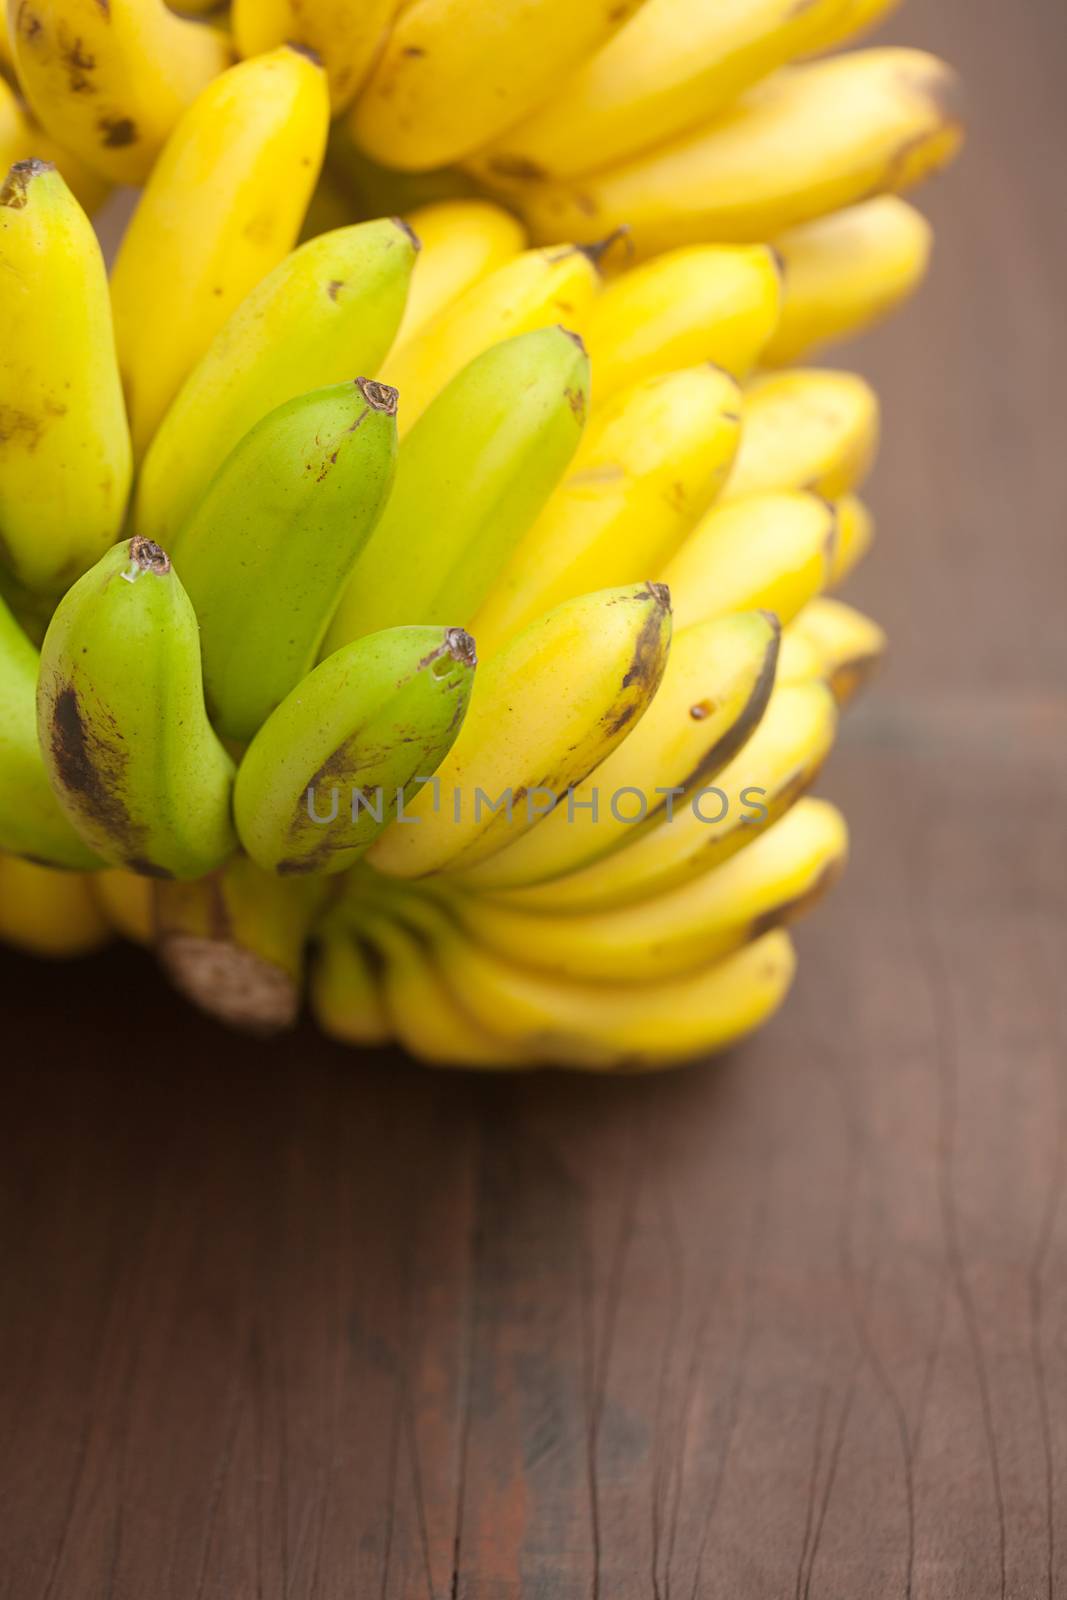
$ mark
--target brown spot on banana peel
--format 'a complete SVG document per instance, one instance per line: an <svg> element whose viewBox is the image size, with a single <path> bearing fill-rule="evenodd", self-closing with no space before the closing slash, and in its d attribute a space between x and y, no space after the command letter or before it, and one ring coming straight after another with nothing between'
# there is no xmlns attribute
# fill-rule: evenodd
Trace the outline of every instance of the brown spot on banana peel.
<svg viewBox="0 0 1067 1600"><path fill-rule="evenodd" d="M119 734L114 740L104 739L98 730L89 726L83 716L78 692L70 682L60 684L52 702L49 729L49 747L57 778L73 807L102 829L124 859L140 861L145 828L134 823L120 795L120 788L128 758Z"/></svg>
<svg viewBox="0 0 1067 1600"><path fill-rule="evenodd" d="M740 715L707 752L680 785L687 792L726 764L741 748L761 721L774 686L781 635L780 625L774 613L766 612L764 614L773 625L773 636L768 645L760 671Z"/></svg>
<svg viewBox="0 0 1067 1600"><path fill-rule="evenodd" d="M129 147L137 142L139 136L137 126L131 118L116 118L102 117L97 125L101 135L101 141L104 147L116 149Z"/></svg>
<svg viewBox="0 0 1067 1600"><path fill-rule="evenodd" d="M16 162L10 168L0 189L0 205L14 210L24 209L28 203L30 185L35 178L56 170L54 163L32 158L27 160Z"/></svg>
<svg viewBox="0 0 1067 1600"><path fill-rule="evenodd" d="M323 61L321 55L309 44L302 41L292 40L285 40L285 47L297 54L306 58L319 68L323 69Z"/></svg>
<svg viewBox="0 0 1067 1600"><path fill-rule="evenodd" d="M636 639L630 665L622 680L623 690L635 684L648 684L659 680L665 664L665 653L663 649L663 631L664 613L670 614L671 608L669 587L661 583L648 583L640 593L647 593L653 601Z"/></svg>
<svg viewBox="0 0 1067 1600"><path fill-rule="evenodd" d="M393 216L390 220L406 236L416 253L420 252L422 248L422 242L414 228L401 216Z"/></svg>

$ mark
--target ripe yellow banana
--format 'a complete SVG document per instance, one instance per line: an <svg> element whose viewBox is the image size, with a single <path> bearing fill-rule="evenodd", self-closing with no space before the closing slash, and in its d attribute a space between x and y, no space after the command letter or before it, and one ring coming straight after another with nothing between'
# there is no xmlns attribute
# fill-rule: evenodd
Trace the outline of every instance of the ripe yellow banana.
<svg viewBox="0 0 1067 1600"><path fill-rule="evenodd" d="M230 45L223 31L178 17L160 0L6 0L17 74L36 117L60 144L74 150L105 177L116 183L143 184L180 117L204 87L230 64Z"/></svg>
<svg viewBox="0 0 1067 1600"><path fill-rule="evenodd" d="M519 966L574 979L607 983L642 982L670 979L717 961L771 929L806 913L842 872L847 852L847 828L842 814L825 800L803 799L775 824L763 830L743 852L688 882L639 904L583 914L537 913L462 894L450 897L447 905L473 940Z"/></svg>
<svg viewBox="0 0 1067 1600"><path fill-rule="evenodd" d="M795 632L791 623L782 632L776 675L776 686L789 685L819 680L823 675L823 661L816 647L806 638Z"/></svg>
<svg viewBox="0 0 1067 1600"><path fill-rule="evenodd" d="M879 400L870 385L856 374L820 369L796 369L757 377L745 391L742 441L722 498L728 500L766 491L808 490L833 500L862 484L877 451L879 431Z"/></svg>
<svg viewBox="0 0 1067 1600"><path fill-rule="evenodd" d="M902 0L846 0L845 6L833 15L826 17L814 40L809 41L808 52L825 52L874 28L886 17L898 8Z"/></svg>
<svg viewBox="0 0 1067 1600"><path fill-rule="evenodd" d="M92 896L88 875L58 870L7 855L0 855L0 941L42 958L72 958L88 954L108 944L113 936L111 928Z"/></svg>
<svg viewBox="0 0 1067 1600"><path fill-rule="evenodd" d="M589 310L585 334L595 373L595 400L598 405L621 387L681 367L711 361L739 380L748 376L778 323L782 278L776 257L768 247L699 245L670 252L628 271L611 281Z"/></svg>
<svg viewBox="0 0 1067 1600"><path fill-rule="evenodd" d="M218 468L251 428L276 407L307 392L338 384L379 367L400 321L417 248L407 226L392 218L346 227L310 241L281 262L236 308L170 406L145 456L139 479L135 513L137 530L165 545L175 538L202 499Z"/></svg>
<svg viewBox="0 0 1067 1600"><path fill-rule="evenodd" d="M780 631L775 617L757 611L724 617L676 632L664 676L650 708L629 737L581 783L561 798L553 811L529 833L462 877L464 888L490 892L550 881L596 861L629 843L712 778L743 745L763 715L774 681Z"/></svg>
<svg viewBox="0 0 1067 1600"><path fill-rule="evenodd" d="M406 813L406 821L398 817L369 850L366 860L386 875L411 878L445 870L463 870L494 854L536 824L556 795L582 780L635 727L654 696L666 664L671 632L670 599L662 585L653 584L602 591L565 603L523 631L479 671L466 720L452 751Z"/></svg>
<svg viewBox="0 0 1067 1600"><path fill-rule="evenodd" d="M0 548L10 570L26 589L55 596L93 564L118 537L123 525L131 475L130 439L119 378L105 266L93 228L57 171L46 163L30 161L16 164L0 184L0 323L4 330L0 354Z"/></svg>
<svg viewBox="0 0 1067 1600"><path fill-rule="evenodd" d="M177 390L241 300L288 253L296 239L322 161L328 128L328 97L323 70L301 50L287 47L234 67L206 87L181 120L155 166L120 247L111 278L117 341L137 453L142 455Z"/></svg>
<svg viewBox="0 0 1067 1600"><path fill-rule="evenodd" d="M878 666L886 650L887 642L884 632L877 624L854 608L830 597L821 597L812 601L799 612L787 632L804 642L813 650L819 662L820 673L826 680L839 704L846 704L868 680Z"/></svg>
<svg viewBox="0 0 1067 1600"><path fill-rule="evenodd" d="M401 436L413 426L428 405L467 364L494 345L524 333L556 325L581 333L585 316L600 284L593 253L563 245L521 254L473 284L392 355L380 370L379 377L402 393Z"/></svg>
<svg viewBox="0 0 1067 1600"><path fill-rule="evenodd" d="M843 583L870 549L874 536L874 522L869 508L856 495L846 494L836 504L837 525L836 538L830 566L829 585L832 589Z"/></svg>
<svg viewBox="0 0 1067 1600"><path fill-rule="evenodd" d="M519 545L470 624L484 662L521 629L553 607L584 592L656 578L697 517L701 516L722 486L734 457L740 433L740 395L732 378L706 364L645 381L621 393L594 414L569 471Z"/></svg>
<svg viewBox="0 0 1067 1600"><path fill-rule="evenodd" d="M611 36L631 15L641 0L621 0L614 5L598 0L464 0L416 0L402 8L383 51L356 102L350 125L359 147L384 164L406 170L444 166L476 150L553 93L560 81Z"/></svg>
<svg viewBox="0 0 1067 1600"><path fill-rule="evenodd" d="M346 108L362 85L400 0L311 0L234 0L231 17L238 52L245 57L258 55L292 41L313 48L321 59L328 74L332 106L335 113Z"/></svg>
<svg viewBox="0 0 1067 1600"><path fill-rule="evenodd" d="M502 208L488 201L460 199L429 204L409 213L407 219L422 246L402 321L394 343L394 351L402 347L463 293L524 251L526 241L525 232L518 220Z"/></svg>
<svg viewBox="0 0 1067 1600"><path fill-rule="evenodd" d="M308 989L310 1006L316 1021L323 1032L344 1044L364 1047L386 1045L394 1038L392 1021L386 1010L380 978L381 961L376 950L345 926L329 926L318 935L310 969Z"/></svg>
<svg viewBox="0 0 1067 1600"><path fill-rule="evenodd" d="M849 337L876 323L916 290L926 273L932 241L931 227L915 208L894 195L883 195L787 231L774 242L784 264L784 292L781 320L761 359L765 365L783 365L808 356L830 342Z"/></svg>
<svg viewBox="0 0 1067 1600"><path fill-rule="evenodd" d="M786 229L882 192L904 192L954 156L962 140L957 79L948 67L923 51L883 48L847 54L799 67L786 68L749 92L705 128L656 149L628 164L576 180L516 186L513 199L537 240L563 236L579 241L597 238L626 223L640 257L697 241L750 241L775 237Z"/></svg>
<svg viewBox="0 0 1067 1600"><path fill-rule="evenodd" d="M151 880L119 868L109 868L94 873L88 881L93 897L111 928L130 942L146 947L152 946L155 934L154 895Z"/></svg>
<svg viewBox="0 0 1067 1600"><path fill-rule="evenodd" d="M57 166L72 192L85 210L91 214L101 205L109 190L108 182L89 168L80 158L56 143L28 114L7 82L0 75L0 174L5 174L15 163L35 159L52 163ZM0 18L4 10L0 4Z"/></svg>

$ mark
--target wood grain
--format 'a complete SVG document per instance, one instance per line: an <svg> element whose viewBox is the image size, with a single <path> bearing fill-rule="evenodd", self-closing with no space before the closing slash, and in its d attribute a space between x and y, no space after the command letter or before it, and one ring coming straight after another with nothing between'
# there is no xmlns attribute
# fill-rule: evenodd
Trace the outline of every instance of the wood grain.
<svg viewBox="0 0 1067 1600"><path fill-rule="evenodd" d="M940 243L932 281L917 309L852 353L885 394L886 446L874 489L881 539L854 592L891 626L895 660L855 718L823 784L853 820L855 857L845 884L801 933L802 975L787 1011L758 1041L714 1066L650 1080L472 1079L351 1056L310 1033L265 1047L215 1031L172 1000L146 959L122 952L68 970L4 959L5 1112L0 1140L0 1597L4 1600L422 1600L1047 1600L1067 1593L1067 1029L1063 980L1067 899L1067 646L1063 509L1065 217L1059 179L1067 122L1062 86L1067 30L1061 1L916 0L891 32L958 60L970 86L973 130L965 163L930 192Z"/></svg>

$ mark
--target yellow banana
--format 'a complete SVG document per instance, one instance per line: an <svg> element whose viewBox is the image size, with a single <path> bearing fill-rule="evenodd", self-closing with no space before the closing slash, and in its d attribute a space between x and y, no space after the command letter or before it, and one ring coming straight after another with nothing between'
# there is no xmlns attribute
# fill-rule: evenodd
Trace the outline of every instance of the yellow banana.
<svg viewBox="0 0 1067 1600"><path fill-rule="evenodd" d="M521 224L511 214L488 201L463 199L437 202L408 213L407 220L418 239L421 247L403 318L393 345L394 352L403 346L468 289L522 252L527 241Z"/></svg>
<svg viewBox="0 0 1067 1600"><path fill-rule="evenodd" d="M699 246L674 251L630 270L611 281L591 307L584 332L593 362L596 404L624 386L681 367L711 361L738 379L746 378L778 323L782 275L774 253L767 246Z"/></svg>
<svg viewBox="0 0 1067 1600"><path fill-rule="evenodd" d="M303 51L287 47L232 68L207 87L179 123L155 167L123 239L113 271L112 292L119 354L137 453L142 454L176 392L240 301L287 254L295 240L322 161L328 126L328 99L323 71Z"/></svg>
<svg viewBox="0 0 1067 1600"><path fill-rule="evenodd" d="M870 549L874 536L874 522L869 508L856 495L846 494L836 503L837 525L836 538L830 564L829 585L832 589L843 583Z"/></svg>
<svg viewBox="0 0 1067 1600"><path fill-rule="evenodd" d="M380 977L381 962L376 951L349 929L339 926L323 930L317 941L309 976L309 1002L316 1021L324 1033L346 1045L379 1046L391 1042L393 1035L392 1021L386 1011Z"/></svg>
<svg viewBox="0 0 1067 1600"><path fill-rule="evenodd" d="M476 283L429 322L386 361L379 374L381 380L402 392L399 420L402 437L418 419L429 403L462 369L491 346L517 335L558 324L580 334L587 311L600 284L593 253L563 245L522 253Z"/></svg>
<svg viewBox="0 0 1067 1600"><path fill-rule="evenodd" d="M178 17L160 0L6 0L18 77L36 117L60 144L74 150L97 171L114 183L143 184L183 112L213 78L225 69L231 60L229 43L223 31Z"/></svg>
<svg viewBox="0 0 1067 1600"><path fill-rule="evenodd" d="M568 473L518 547L470 625L484 663L515 633L558 604L585 592L637 582L657 574L724 483L735 453L740 431L740 395L732 379L707 364L646 381L618 395L594 415Z"/></svg>
<svg viewBox="0 0 1067 1600"><path fill-rule="evenodd" d="M0 941L39 957L71 958L91 953L110 942L113 931L91 895L88 876L54 869L6 855L0 855Z"/></svg>
<svg viewBox="0 0 1067 1600"><path fill-rule="evenodd" d="M854 608L830 597L820 597L807 604L790 625L789 633L810 645L819 660L821 674L826 680L839 704L846 704L868 680L880 663L887 646L886 635L877 624Z"/></svg>
<svg viewBox="0 0 1067 1600"><path fill-rule="evenodd" d="M605 590L566 603L531 625L478 672L466 718L453 748L428 785L372 846L365 859L385 874L409 879L444 870L462 870L495 853L536 823L558 793L579 782L617 746L648 708L662 677L670 642L670 597L660 584Z"/></svg>
<svg viewBox="0 0 1067 1600"><path fill-rule="evenodd" d="M803 358L830 342L852 336L883 318L918 288L926 272L932 241L930 225L916 209L894 195L883 195L785 232L775 243L784 264L785 288L780 325L761 355L764 365L787 364Z"/></svg>
<svg viewBox="0 0 1067 1600"><path fill-rule="evenodd" d="M13 72L14 60L7 20L6 6L0 5L0 68Z"/></svg>
<svg viewBox="0 0 1067 1600"><path fill-rule="evenodd" d="M807 911L841 874L847 853L847 828L842 814L825 800L803 799L734 858L657 897L630 906L582 914L534 913L463 895L450 897L449 907L473 940L522 967L591 982L617 983L668 980L716 961L757 937Z"/></svg>
<svg viewBox="0 0 1067 1600"><path fill-rule="evenodd" d="M111 928L130 942L146 947L151 946L155 935L154 898L151 880L121 868L110 868L94 873L88 881L93 897Z"/></svg>
<svg viewBox="0 0 1067 1600"><path fill-rule="evenodd" d="M900 6L901 0L846 0L845 8L825 18L814 39L809 41L808 49L810 53L827 51L874 28Z"/></svg>
<svg viewBox="0 0 1067 1600"><path fill-rule="evenodd" d="M5 329L0 354L0 546L9 569L25 589L55 597L102 555L121 533L132 471L130 440L118 372L106 273L99 245L89 221L54 168L40 161L17 163L0 185L0 323Z"/></svg>
<svg viewBox="0 0 1067 1600"><path fill-rule="evenodd" d="M232 17L234 36L239 53L245 57L258 55L292 41L313 48L321 59L328 74L332 106L335 113L346 108L362 85L400 0L312 0L233 0Z"/></svg>
<svg viewBox="0 0 1067 1600"><path fill-rule="evenodd" d="M4 174L16 163L35 159L56 165L72 192L86 211L92 213L101 205L109 190L108 182L93 171L77 156L59 145L28 115L10 86L0 75L0 174ZM0 4L0 18L4 12Z"/></svg>
<svg viewBox="0 0 1067 1600"><path fill-rule="evenodd" d="M580 242L600 237L627 223L639 257L697 241L751 241L775 237L786 229L882 192L901 193L952 158L962 141L957 80L948 67L923 51L884 47L848 54L799 67L786 68L749 92L705 128L656 149L628 164L569 182L533 183L514 190L515 203L538 240L564 236Z"/></svg>
<svg viewBox="0 0 1067 1600"><path fill-rule="evenodd" d="M631 15L641 0L605 4L603 0L492 0L413 0L400 14L352 113L351 128L359 147L383 164L405 170L442 167L476 150L549 96L564 76L602 45Z"/></svg>
<svg viewBox="0 0 1067 1600"><path fill-rule="evenodd" d="M795 369L756 378L746 390L741 444L722 497L726 501L768 491L807 490L834 500L862 484L877 452L879 430L878 398L869 384L856 374L820 369Z"/></svg>
<svg viewBox="0 0 1067 1600"><path fill-rule="evenodd" d="M791 624L782 631L775 681L776 686L790 685L818 680L823 676L823 663L821 655L813 643L796 631Z"/></svg>

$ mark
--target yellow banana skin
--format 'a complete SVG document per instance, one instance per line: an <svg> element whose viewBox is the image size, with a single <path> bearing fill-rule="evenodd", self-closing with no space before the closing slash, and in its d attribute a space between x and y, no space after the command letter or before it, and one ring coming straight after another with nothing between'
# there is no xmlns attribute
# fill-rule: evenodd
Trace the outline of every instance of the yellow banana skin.
<svg viewBox="0 0 1067 1600"><path fill-rule="evenodd" d="M847 829L840 811L823 800L803 799L771 827L762 830L749 847L721 865L657 897L632 906L582 914L537 914L462 895L451 896L448 905L472 939L519 965L565 977L606 984L670 979L717 961L767 931L807 912L841 874L847 854Z"/></svg>
<svg viewBox="0 0 1067 1600"><path fill-rule="evenodd" d="M755 379L745 390L743 438L722 498L726 501L768 491L807 490L833 500L862 485L877 452L880 422L878 399L870 384L854 373L811 368L771 373Z"/></svg>
<svg viewBox="0 0 1067 1600"><path fill-rule="evenodd" d="M222 31L181 19L159 0L7 0L7 12L18 76L36 117L60 144L77 151L96 171L113 182L138 185L145 181L180 116L201 90L230 64L230 46Z"/></svg>
<svg viewBox="0 0 1067 1600"><path fill-rule="evenodd" d="M300 50L287 47L232 68L210 83L183 116L154 167L119 249L111 279L119 357L137 454L142 455L175 394L244 296L287 255L297 237L323 159L330 115L323 69Z"/></svg>
<svg viewBox="0 0 1067 1600"><path fill-rule="evenodd" d="M916 209L895 195L884 195L788 231L774 243L783 262L785 289L779 327L761 355L764 366L785 365L807 357L830 343L853 336L883 319L919 287L927 271L932 241L931 227Z"/></svg>
<svg viewBox="0 0 1067 1600"><path fill-rule="evenodd" d="M344 1044L364 1047L385 1045L394 1039L392 1021L387 1012L378 975L379 959L366 943L344 926L325 928L318 937L309 977L309 1002L317 1024L326 1035Z"/></svg>
<svg viewBox="0 0 1067 1600"><path fill-rule="evenodd" d="M470 867L501 849L536 823L547 799L577 783L612 752L645 712L662 678L671 641L670 595L660 584L602 591L565 603L529 627L480 670L463 730L434 779L416 798L404 822L398 817L369 850L366 860L386 875L407 878ZM503 808L488 809L503 798Z"/></svg>
<svg viewBox="0 0 1067 1600"><path fill-rule="evenodd" d="M706 365L671 373L633 386L595 412L569 472L525 536L470 624L485 661L523 627L555 606L584 592L636 582L660 571L695 519L701 516L720 489L732 464L740 435L740 393L727 374Z"/></svg>
<svg viewBox="0 0 1067 1600"><path fill-rule="evenodd" d="M622 224L629 225L636 252L640 258L692 242L761 240L879 193L903 193L956 155L962 139L957 78L946 65L922 51L883 47L852 53L799 67L785 68L747 93L708 126L622 166L569 182L530 184L514 190L514 201L536 240L565 236L580 242L601 237Z"/></svg>
<svg viewBox="0 0 1067 1600"><path fill-rule="evenodd" d="M561 327L538 329L491 347L462 370L429 407L401 446L395 487L382 517L353 570L327 636L326 654L365 633L410 622L467 626L566 469L581 439L588 400L589 362L581 341Z"/></svg>
<svg viewBox="0 0 1067 1600"><path fill-rule="evenodd" d="M370 157L403 170L433 169L470 154L553 92L561 78L609 38L632 14L640 0L623 0L614 6L597 0L504 0L415 0L401 10L385 47L355 105L350 126L357 143Z"/></svg>
<svg viewBox="0 0 1067 1600"><path fill-rule="evenodd" d="M389 348L402 314L418 246L407 226L393 218L347 227L308 242L283 261L237 307L172 403L146 454L139 477L135 516L137 530L165 545L180 531L202 498L220 465L251 428L276 407L304 393L344 382L356 372L375 372Z"/></svg>
<svg viewBox="0 0 1067 1600"><path fill-rule="evenodd" d="M67 592L56 611L42 647L38 693L38 735L49 779L60 805L85 842L105 861L149 876L197 878L230 856L236 843L230 812L234 765L209 725L204 707L196 615L164 551L150 542L135 538L115 546Z"/></svg>
<svg viewBox="0 0 1067 1600"><path fill-rule="evenodd" d="M873 542L875 531L873 517L867 505L857 495L847 494L836 503L837 529L835 544L830 566L830 588L837 587L850 575L869 550Z"/></svg>
<svg viewBox="0 0 1067 1600"><path fill-rule="evenodd" d="M847 0L845 6L834 14L826 17L817 31L817 36L808 45L809 52L824 52L866 33L876 27L899 7L901 0Z"/></svg>
<svg viewBox="0 0 1067 1600"><path fill-rule="evenodd" d="M83 874L57 870L35 863L0 854L0 942L45 959L69 959L87 955L107 945L113 937L112 929L93 898L90 887L91 879Z"/></svg>
<svg viewBox="0 0 1067 1600"><path fill-rule="evenodd" d="M349 0L234 0L231 18L238 52L245 57L257 55L293 41L313 48L323 62L328 74L332 107L335 114L347 108L366 76L400 0L362 0L358 5Z"/></svg>
<svg viewBox="0 0 1067 1600"><path fill-rule="evenodd" d="M886 634L877 624L852 607L830 597L820 597L803 608L790 626L790 633L808 645L815 653L821 674L827 681L838 703L845 706L867 682L880 665L887 647Z"/></svg>
<svg viewBox="0 0 1067 1600"><path fill-rule="evenodd" d="M778 621L768 613L756 612L726 617L675 632L664 677L648 711L628 738L528 834L461 878L464 888L491 892L553 880L623 848L662 817L670 793L674 805L705 783L738 751L760 720L774 683L779 641Z"/></svg>
<svg viewBox="0 0 1067 1600"><path fill-rule="evenodd" d="M409 213L406 219L422 245L403 317L393 348L400 349L459 296L525 250L526 234L518 220L499 206L483 200L453 200L429 204Z"/></svg>
<svg viewBox="0 0 1067 1600"><path fill-rule="evenodd" d="M429 404L464 367L495 344L541 328L561 326L581 334L585 317L601 282L592 254L567 245L522 253L475 284L446 307L388 359L378 373L381 380L400 390L404 397L401 421L402 436L414 425Z"/></svg>
<svg viewBox="0 0 1067 1600"><path fill-rule="evenodd" d="M597 405L623 387L652 376L703 362L712 362L737 379L747 377L777 326L781 295L781 272L776 256L766 245L732 246L699 245L673 251L631 269L609 283L590 309L585 334L596 376Z"/></svg>
<svg viewBox="0 0 1067 1600"><path fill-rule="evenodd" d="M146 948L152 945L155 934L154 898L152 881L120 868L107 868L93 873L89 881L91 893L109 926L124 939Z"/></svg>
<svg viewBox="0 0 1067 1600"><path fill-rule="evenodd" d="M52 163L57 166L74 195L86 211L91 214L102 204L110 189L107 181L87 167L80 158L56 143L28 114L7 82L0 75L0 173L6 173L15 163L35 159Z"/></svg>
<svg viewBox="0 0 1067 1600"><path fill-rule="evenodd" d="M56 170L48 164L32 161L15 165L0 186L0 318L5 332L0 353L0 549L7 567L28 591L55 596L99 558L122 530L131 475L131 448L117 366L105 267L92 226Z"/></svg>
<svg viewBox="0 0 1067 1600"><path fill-rule="evenodd" d="M473 640L459 628L405 627L369 635L329 657L291 692L258 732L241 761L235 786L234 813L241 844L262 869L285 875L341 872L351 865L440 764L457 737L469 700L476 662ZM356 795L364 797L367 807L357 808Z"/></svg>

